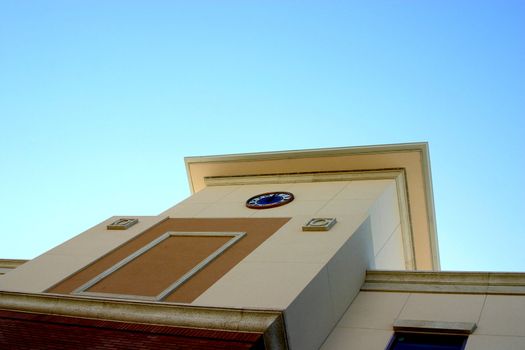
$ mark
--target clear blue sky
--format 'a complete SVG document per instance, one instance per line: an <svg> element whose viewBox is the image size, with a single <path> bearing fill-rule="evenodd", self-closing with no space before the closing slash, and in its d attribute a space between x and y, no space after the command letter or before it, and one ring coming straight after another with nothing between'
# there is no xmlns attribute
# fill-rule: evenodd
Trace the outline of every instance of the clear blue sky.
<svg viewBox="0 0 525 350"><path fill-rule="evenodd" d="M437 222L443 269L525 271L525 184L525 1L30 1L0 1L0 258L32 258L113 215L155 215L189 195L183 157L187 156L426 141L430 144Z"/></svg>

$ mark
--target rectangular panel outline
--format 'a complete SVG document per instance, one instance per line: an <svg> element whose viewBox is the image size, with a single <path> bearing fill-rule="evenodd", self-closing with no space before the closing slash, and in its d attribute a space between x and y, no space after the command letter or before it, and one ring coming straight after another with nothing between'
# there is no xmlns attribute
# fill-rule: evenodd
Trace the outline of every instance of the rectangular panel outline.
<svg viewBox="0 0 525 350"><path fill-rule="evenodd" d="M173 292L229 248L246 235L246 232L174 232L170 231L165 233L128 256L74 290L71 294L77 295L109 298L132 299L154 301L161 301ZM171 237L231 237L232 238L175 281L157 295L152 297L139 295L111 293L97 292L88 292L87 290L122 267L153 248L165 240Z"/></svg>

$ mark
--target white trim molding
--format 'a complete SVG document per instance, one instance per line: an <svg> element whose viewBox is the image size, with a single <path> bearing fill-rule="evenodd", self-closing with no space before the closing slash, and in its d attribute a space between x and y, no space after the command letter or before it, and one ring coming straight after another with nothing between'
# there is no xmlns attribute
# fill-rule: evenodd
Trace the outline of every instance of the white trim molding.
<svg viewBox="0 0 525 350"><path fill-rule="evenodd" d="M394 321L393 327L394 331L399 332L429 333L451 334L466 335L472 334L477 327L476 323L470 322L454 322L438 321L416 320L406 320L398 319Z"/></svg>
<svg viewBox="0 0 525 350"><path fill-rule="evenodd" d="M525 273L495 272L431 272L409 271L383 271L373 270L367 272L365 281L361 288L362 291L398 292L466 294L518 295L525 295Z"/></svg>
<svg viewBox="0 0 525 350"><path fill-rule="evenodd" d="M19 266L23 264L29 260L15 259L0 259L0 276L9 272L15 269Z"/></svg>

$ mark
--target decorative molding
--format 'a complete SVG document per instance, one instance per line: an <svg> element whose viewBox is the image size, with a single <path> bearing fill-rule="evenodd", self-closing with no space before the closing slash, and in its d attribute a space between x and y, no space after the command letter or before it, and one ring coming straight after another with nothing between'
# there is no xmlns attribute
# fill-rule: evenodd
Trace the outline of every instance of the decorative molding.
<svg viewBox="0 0 525 350"><path fill-rule="evenodd" d="M388 144L382 145L360 146L314 149L266 152L205 156L184 157L187 166L192 163L224 162L225 161L250 161L290 159L307 158L328 157L354 155L379 154L384 154L411 151L421 152L428 148L428 142L416 142L412 143Z"/></svg>
<svg viewBox="0 0 525 350"><path fill-rule="evenodd" d="M310 172L290 174L275 174L253 175L225 176L219 176L205 177L204 180L207 186L243 185L264 184L302 183L328 182L341 181L370 180L395 179L404 169L394 168L392 169L370 170L342 171L326 172Z"/></svg>
<svg viewBox="0 0 525 350"><path fill-rule="evenodd" d="M14 311L58 315L103 320L194 328L240 332L253 332L263 334L266 349L284 350L288 349L282 310L259 310L224 308L202 307L162 302L142 302L92 298L86 297L33 293L0 292L0 309Z"/></svg>
<svg viewBox="0 0 525 350"><path fill-rule="evenodd" d="M408 195L408 189L406 179L406 174L403 168L395 179L398 203L400 215L400 222L404 256L405 266L406 270L415 270L417 265L416 262L416 258L413 234L412 229L410 213L410 205Z"/></svg>
<svg viewBox="0 0 525 350"><path fill-rule="evenodd" d="M402 292L427 293L471 294L515 295L525 295L525 273L478 272L439 272L399 271L367 271L365 281L360 290L365 291Z"/></svg>
<svg viewBox="0 0 525 350"><path fill-rule="evenodd" d="M430 245L433 270L437 271L441 270L439 249L436 220L435 215L435 209L433 193L433 186L431 174L430 154L428 144L425 144L425 147L420 148L422 172L422 180L424 184L424 190L426 199L425 203L427 211L427 215L429 234Z"/></svg>
<svg viewBox="0 0 525 350"><path fill-rule="evenodd" d="M0 276L12 271L21 265L28 261L29 260L11 259L0 259Z"/></svg>
<svg viewBox="0 0 525 350"><path fill-rule="evenodd" d="M135 299L142 300L159 301L165 298L225 251L246 235L246 232L189 232L185 233L177 232L167 232L136 251L108 269L93 278L73 291L73 294L100 297L109 297L127 299ZM86 291L90 288L119 269L153 248L170 237L179 237L181 236L218 237L232 237L232 238L178 279L156 296L152 297L147 296L110 293L92 292Z"/></svg>
<svg viewBox="0 0 525 350"><path fill-rule="evenodd" d="M468 335L473 333L476 328L477 328L476 323L470 322L453 322L437 321L415 320L404 320L398 319L394 321L393 328L395 332L407 332L430 333L439 333Z"/></svg>
<svg viewBox="0 0 525 350"><path fill-rule="evenodd" d="M14 269L28 261L30 260L16 259L0 259L0 268L7 269Z"/></svg>

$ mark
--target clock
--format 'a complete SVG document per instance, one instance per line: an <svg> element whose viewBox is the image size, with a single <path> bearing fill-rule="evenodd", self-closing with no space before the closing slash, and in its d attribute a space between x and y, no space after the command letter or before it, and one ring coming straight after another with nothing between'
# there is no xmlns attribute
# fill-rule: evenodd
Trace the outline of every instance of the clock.
<svg viewBox="0 0 525 350"><path fill-rule="evenodd" d="M267 192L254 196L250 198L246 201L246 207L253 209L265 209L272 208L284 205L289 203L294 200L294 195L289 192Z"/></svg>

